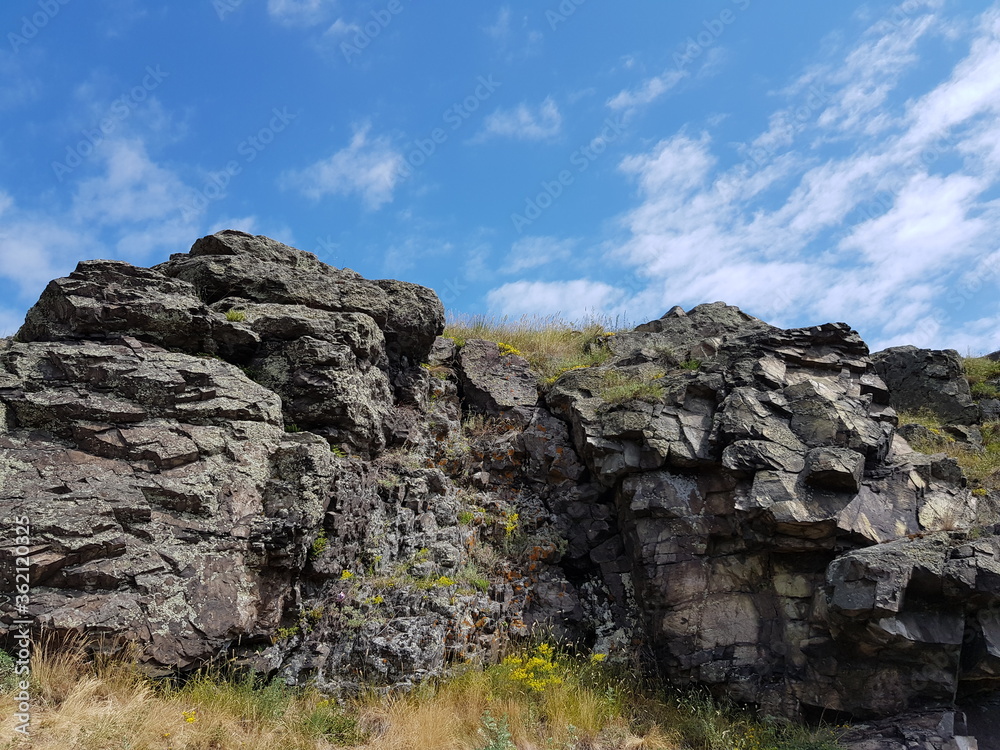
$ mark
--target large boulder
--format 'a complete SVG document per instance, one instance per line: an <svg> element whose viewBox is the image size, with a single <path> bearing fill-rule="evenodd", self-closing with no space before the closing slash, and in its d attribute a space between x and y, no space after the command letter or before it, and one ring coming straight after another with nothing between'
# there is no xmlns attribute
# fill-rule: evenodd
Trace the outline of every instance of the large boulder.
<svg viewBox="0 0 1000 750"><path fill-rule="evenodd" d="M970 425L978 422L980 411L972 399L968 383L964 376L961 358L955 350L935 350L921 349L911 346L900 346L886 349L871 355L875 370L886 384L890 393L890 403L897 410L915 411L928 410L946 423Z"/></svg>
<svg viewBox="0 0 1000 750"><path fill-rule="evenodd" d="M312 255L268 238L229 230L199 239L188 254L174 254L169 261L149 270L118 261L84 261L69 277L52 281L28 315L16 338L22 342L78 340L109 341L126 336L187 354L216 356L243 367L244 371L281 397L285 422L293 429L308 429L351 452L372 457L385 447L391 431L395 382L408 382L430 350L443 326L443 306L431 290L401 281L368 281L353 271L329 267Z"/></svg>

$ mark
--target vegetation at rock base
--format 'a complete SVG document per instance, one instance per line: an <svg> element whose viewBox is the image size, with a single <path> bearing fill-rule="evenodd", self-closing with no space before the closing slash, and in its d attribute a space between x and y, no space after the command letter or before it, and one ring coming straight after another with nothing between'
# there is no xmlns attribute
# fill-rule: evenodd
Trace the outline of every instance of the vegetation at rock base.
<svg viewBox="0 0 1000 750"><path fill-rule="evenodd" d="M105 750L124 747L154 750L317 750L344 747L360 750L516 750L520 748L690 750L836 750L836 732L830 728L810 729L759 719L697 693L659 693L637 684L634 670L601 654L573 655L542 643L491 666L468 665L446 680L425 682L408 694L387 696L370 693L339 703L310 688L289 688L279 681L266 682L230 666L202 669L184 681L150 679L127 660L87 659L83 648L40 648L34 656L32 678L33 712L30 744L14 738L0 748ZM0 679L4 699L12 700L14 687ZM0 670L10 669L9 661L0 660Z"/></svg>
<svg viewBox="0 0 1000 750"><path fill-rule="evenodd" d="M899 413L899 425L915 424L925 428L928 434L924 437L910 441L912 449L925 453L943 453L955 459L974 487L989 489L1000 489L1000 422L989 421L979 425L983 440L982 449L978 449L966 443L960 442L950 435L941 421L928 411L904 412Z"/></svg>
<svg viewBox="0 0 1000 750"><path fill-rule="evenodd" d="M504 354L516 353L525 358L544 381L552 382L559 374L573 368L594 366L606 362L610 355L603 342L616 332L626 328L624 320L594 318L575 325L557 317L526 316L516 319L504 317L473 316L449 318L443 335L452 339L461 347L468 339L481 339L497 342Z"/></svg>
<svg viewBox="0 0 1000 750"><path fill-rule="evenodd" d="M236 309L231 309L226 312L225 316L227 321L234 322L244 322L246 319L246 315L245 311Z"/></svg>

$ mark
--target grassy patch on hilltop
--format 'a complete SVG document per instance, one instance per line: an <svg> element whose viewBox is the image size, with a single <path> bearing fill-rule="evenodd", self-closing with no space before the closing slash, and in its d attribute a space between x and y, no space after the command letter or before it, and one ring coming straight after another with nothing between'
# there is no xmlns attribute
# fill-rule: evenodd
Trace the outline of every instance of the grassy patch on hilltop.
<svg viewBox="0 0 1000 750"><path fill-rule="evenodd" d="M574 368L595 366L603 363L611 356L604 343L608 337L627 328L623 320L594 318L575 324L554 316L526 316L519 318L479 316L450 317L443 335L452 339L461 347L468 339L482 339L498 343L504 351L514 350L528 361L543 381L551 382L563 372Z"/></svg>

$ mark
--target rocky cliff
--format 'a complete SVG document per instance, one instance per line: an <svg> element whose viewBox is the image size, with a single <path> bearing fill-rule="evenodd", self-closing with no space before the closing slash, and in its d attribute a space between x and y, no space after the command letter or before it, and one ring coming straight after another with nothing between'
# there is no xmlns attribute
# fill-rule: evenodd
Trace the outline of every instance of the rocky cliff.
<svg viewBox="0 0 1000 750"><path fill-rule="evenodd" d="M970 487L955 459L911 450L894 408L929 408L976 451L980 413L952 353L900 348L875 354L845 323L782 331L721 302L673 311L632 331L594 340L601 364L571 370L544 386L525 360L489 341L442 339L444 309L432 290L398 281L370 281L267 238L226 231L198 240L191 250L149 270L114 261L90 261L48 286L15 337L0 343L0 498L5 516L30 518L32 599L28 615L41 627L134 641L150 671L183 670L225 653L293 682L309 679L334 692L366 682L400 687L441 671L456 659L493 655L509 640L539 631L642 664L678 684L699 684L773 714L802 718L838 716L942 747L963 731L955 700L1000 689L1000 541L993 490ZM12 590L13 546L2 547L5 592ZM7 624L18 615L7 600L0 607Z"/></svg>

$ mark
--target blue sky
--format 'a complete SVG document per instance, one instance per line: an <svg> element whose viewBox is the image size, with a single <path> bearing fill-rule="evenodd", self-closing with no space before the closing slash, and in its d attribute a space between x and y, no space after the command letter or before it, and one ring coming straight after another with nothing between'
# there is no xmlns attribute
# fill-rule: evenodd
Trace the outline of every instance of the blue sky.
<svg viewBox="0 0 1000 750"><path fill-rule="evenodd" d="M1000 3L981 0L807 3L796 0L706 0L699 2L576 0L503 3L316 0L8 0L0 15L0 332L13 332L48 280L69 273L79 259L105 257L151 266L221 227L266 234L372 277L402 278L434 287L452 313L610 315L641 323L673 307L722 300L783 327L845 320L875 349L903 343L981 353L1000 347Z"/></svg>

